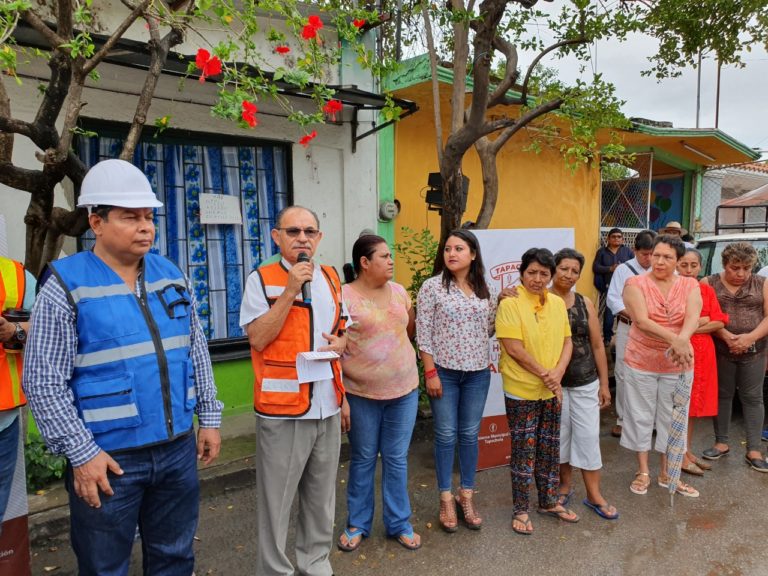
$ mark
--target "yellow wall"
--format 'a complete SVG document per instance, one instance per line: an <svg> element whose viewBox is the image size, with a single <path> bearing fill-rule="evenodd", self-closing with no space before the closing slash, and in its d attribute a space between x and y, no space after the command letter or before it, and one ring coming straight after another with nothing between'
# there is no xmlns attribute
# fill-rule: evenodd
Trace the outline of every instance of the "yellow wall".
<svg viewBox="0 0 768 576"><path fill-rule="evenodd" d="M547 149L538 154L521 150L527 139L520 133L507 143L497 158L499 174L499 197L490 227L494 229L515 228L574 228L576 244L575 248L585 255L586 265L577 288L582 293L593 297L597 294L592 285L591 265L599 243L600 197L600 178L598 164L583 168L574 173L568 168L557 150ZM438 172L433 115L429 101L419 100L420 111L396 124L395 147L395 197L401 202L401 211L395 222L396 241L402 241L401 227L409 227L417 231L427 227L438 237L440 228L438 212L427 212L425 198L428 172ZM464 158L463 172L470 180L469 196L463 220L476 220L482 197L482 176L478 157L473 147ZM396 267L396 281L407 286L410 282L411 272L401 262ZM450 124L445 106L443 126Z"/></svg>

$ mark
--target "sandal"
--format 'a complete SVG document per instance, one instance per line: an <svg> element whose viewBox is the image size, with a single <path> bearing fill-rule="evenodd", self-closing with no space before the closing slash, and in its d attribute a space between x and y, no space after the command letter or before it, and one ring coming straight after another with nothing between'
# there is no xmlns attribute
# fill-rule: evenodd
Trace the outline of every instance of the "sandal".
<svg viewBox="0 0 768 576"><path fill-rule="evenodd" d="M569 509L556 505L555 507L548 509L538 508L537 513L544 515L551 516L568 523L576 523L581 519L576 513Z"/></svg>
<svg viewBox="0 0 768 576"><path fill-rule="evenodd" d="M456 503L458 505L464 520L465 525L470 529L477 530L481 529L482 525L482 520L474 506L472 497L474 492L472 489L460 489L458 494L455 498Z"/></svg>
<svg viewBox="0 0 768 576"><path fill-rule="evenodd" d="M529 516L526 512L522 514L518 514L513 517L512 526L513 531L519 534L526 535L531 535L533 532L533 526ZM516 527L515 523L518 523L518 525L522 525L522 528Z"/></svg>
<svg viewBox="0 0 768 576"><path fill-rule="evenodd" d="M676 486L675 492L683 496L696 498L700 495L698 491L691 486L686 484L679 480ZM658 484L660 487L668 489L669 487L669 478L665 477L659 476L658 480Z"/></svg>
<svg viewBox="0 0 768 576"><path fill-rule="evenodd" d="M400 545L409 550L415 551L421 548L420 536L418 540L417 539L418 535L414 533L413 529L411 528L410 532L400 534L396 538L396 540Z"/></svg>
<svg viewBox="0 0 768 576"><path fill-rule="evenodd" d="M347 539L346 544L342 541L340 535L337 545L339 549L345 552L351 552L357 549L360 545L365 535L363 530L358 528L345 528L342 534ZM352 542L355 538L359 539L354 543Z"/></svg>
<svg viewBox="0 0 768 576"><path fill-rule="evenodd" d="M712 465L705 461L697 457L695 457L693 461L700 468L705 471L709 471L713 469Z"/></svg>
<svg viewBox="0 0 768 576"><path fill-rule="evenodd" d="M614 520L619 518L619 514L614 507L606 503L601 505L593 503L587 498L583 499L583 504L594 511L597 515L605 519L610 520Z"/></svg>
<svg viewBox="0 0 768 576"><path fill-rule="evenodd" d="M650 484L650 474L643 472L637 472L633 480L630 485L630 490L634 493L639 495L643 495L647 494L648 488Z"/></svg>
<svg viewBox="0 0 768 576"><path fill-rule="evenodd" d="M456 504L452 494L449 499L440 498L439 522L443 530L449 533L456 532L457 527Z"/></svg>

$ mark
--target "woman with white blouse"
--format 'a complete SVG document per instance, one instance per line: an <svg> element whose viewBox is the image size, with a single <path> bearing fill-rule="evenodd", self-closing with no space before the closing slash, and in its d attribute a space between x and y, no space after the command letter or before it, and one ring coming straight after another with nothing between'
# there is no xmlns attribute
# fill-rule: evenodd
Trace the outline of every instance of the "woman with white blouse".
<svg viewBox="0 0 768 576"><path fill-rule="evenodd" d="M424 282L417 298L417 342L425 373L426 387L432 409L434 430L434 450L438 488L440 492L440 524L446 532L455 532L457 528L456 503L461 508L467 528L481 529L482 520L474 506L473 497L478 456L478 433L490 382L488 337L493 334L497 302L497 292L485 282L483 265L477 238L469 230L454 230L448 237L444 246L442 272ZM454 498L452 491L452 476L455 448L458 443L460 486L458 495Z"/></svg>

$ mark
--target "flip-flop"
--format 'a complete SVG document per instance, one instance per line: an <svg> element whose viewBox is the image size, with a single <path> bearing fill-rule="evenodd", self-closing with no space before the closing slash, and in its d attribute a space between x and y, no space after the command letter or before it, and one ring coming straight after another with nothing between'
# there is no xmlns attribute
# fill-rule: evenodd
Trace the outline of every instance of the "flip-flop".
<svg viewBox="0 0 768 576"><path fill-rule="evenodd" d="M698 498L700 495L699 491L693 487L678 480L675 490L676 493L687 497ZM669 478L659 477L658 482L658 486L665 489L669 489Z"/></svg>
<svg viewBox="0 0 768 576"><path fill-rule="evenodd" d="M396 536L392 536L396 541L398 543L405 548L413 551L418 550L421 546L421 541L416 545L415 538L415 534L412 528L409 533L402 533ZM408 541L404 540L405 537Z"/></svg>
<svg viewBox="0 0 768 576"><path fill-rule="evenodd" d="M347 538L347 543L346 545L342 543L340 537L337 543L337 547L341 550L345 552L351 552L357 549L360 545L365 535L363 529L355 528L351 530L346 527L343 533ZM356 538L359 537L359 540L357 540L356 544L350 544L354 538Z"/></svg>
<svg viewBox="0 0 768 576"><path fill-rule="evenodd" d="M583 499L583 504L594 511L598 515L603 518L609 520L615 520L619 518L619 513L617 512L611 515L603 511L603 507L607 508L609 504L603 505L598 505L590 502L588 498Z"/></svg>
<svg viewBox="0 0 768 576"><path fill-rule="evenodd" d="M573 511L563 507L563 510L547 510L539 508L537 509L537 513L544 515L551 516L560 520L564 522L571 523L577 523L580 519L578 515Z"/></svg>
<svg viewBox="0 0 768 576"><path fill-rule="evenodd" d="M523 514L513 516L512 527L513 531L519 534L528 536L532 535L533 531L533 527L532 523L528 514L524 514L529 517L525 520L520 519L523 515ZM514 522L516 521L525 525L525 529L516 528Z"/></svg>

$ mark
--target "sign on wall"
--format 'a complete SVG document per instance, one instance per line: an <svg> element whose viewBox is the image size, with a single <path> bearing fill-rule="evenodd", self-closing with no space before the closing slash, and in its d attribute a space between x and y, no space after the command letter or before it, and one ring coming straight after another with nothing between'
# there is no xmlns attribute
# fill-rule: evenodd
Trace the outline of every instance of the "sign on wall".
<svg viewBox="0 0 768 576"><path fill-rule="evenodd" d="M500 291L504 288L519 284L519 268L522 255L527 250L533 247L547 248L554 253L565 247L575 247L574 230L569 228L543 229L473 230L480 244L483 261L486 271L486 280ZM510 464L511 444L506 416L501 374L498 369L500 353L500 344L493 335L489 340L491 363L491 382L479 434L479 450L478 469L485 469Z"/></svg>
<svg viewBox="0 0 768 576"><path fill-rule="evenodd" d="M216 194L202 193L200 196L200 219L202 224L242 224L242 216L239 197L235 196Z"/></svg>

